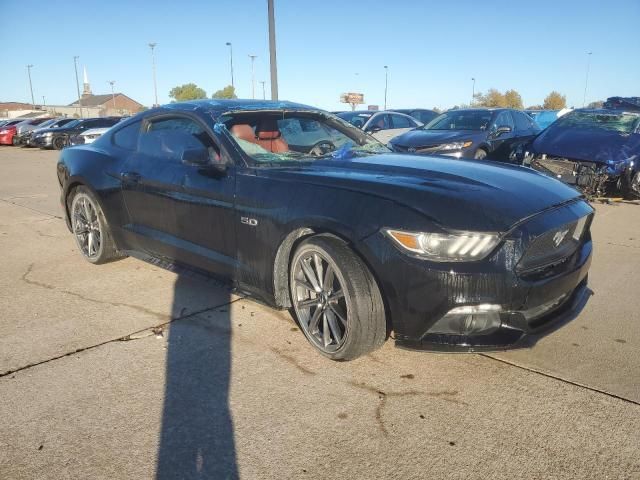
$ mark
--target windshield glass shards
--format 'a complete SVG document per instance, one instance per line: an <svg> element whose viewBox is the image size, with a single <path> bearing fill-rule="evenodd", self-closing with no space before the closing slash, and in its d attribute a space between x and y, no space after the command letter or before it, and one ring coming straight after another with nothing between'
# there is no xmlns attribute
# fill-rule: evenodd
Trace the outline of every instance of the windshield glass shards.
<svg viewBox="0 0 640 480"><path fill-rule="evenodd" d="M614 131L621 133L628 134L634 132L640 125L640 114L631 113L586 112L582 111L576 111L563 117L557 121L557 125L563 127L590 129L600 129Z"/></svg>

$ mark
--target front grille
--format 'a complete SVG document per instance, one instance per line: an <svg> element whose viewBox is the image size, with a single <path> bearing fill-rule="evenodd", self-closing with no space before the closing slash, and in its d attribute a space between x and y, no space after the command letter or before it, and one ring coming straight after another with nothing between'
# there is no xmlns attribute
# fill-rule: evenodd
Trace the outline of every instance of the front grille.
<svg viewBox="0 0 640 480"><path fill-rule="evenodd" d="M519 265L520 270L532 270L563 262L575 252L589 226L590 215L587 215L575 221L563 225L543 233L532 240L521 259Z"/></svg>

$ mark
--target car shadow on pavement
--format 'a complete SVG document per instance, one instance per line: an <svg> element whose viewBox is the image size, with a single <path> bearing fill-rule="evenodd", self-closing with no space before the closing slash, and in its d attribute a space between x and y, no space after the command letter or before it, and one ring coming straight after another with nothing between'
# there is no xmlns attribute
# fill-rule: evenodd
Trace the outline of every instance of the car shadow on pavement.
<svg viewBox="0 0 640 480"><path fill-rule="evenodd" d="M233 424L229 407L229 390L231 370L231 361L230 293L216 283L184 274L178 274L175 284L172 317L174 321L169 325L166 361L165 392L157 464L156 479L238 479L235 450ZM214 309L202 305L202 301L221 306Z"/></svg>

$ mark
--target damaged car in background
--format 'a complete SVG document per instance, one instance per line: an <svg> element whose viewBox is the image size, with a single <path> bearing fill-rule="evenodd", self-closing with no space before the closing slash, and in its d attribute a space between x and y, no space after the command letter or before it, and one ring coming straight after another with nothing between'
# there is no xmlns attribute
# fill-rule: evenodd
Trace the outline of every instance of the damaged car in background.
<svg viewBox="0 0 640 480"><path fill-rule="evenodd" d="M592 251L590 228L595 211L574 188L527 168L490 162L457 162L446 158L395 153L353 125L320 109L289 102L231 100L206 100L170 104L141 113L111 128L93 143L62 150L57 166L61 205L68 226L84 259L96 265L129 255L208 272L276 308L289 309L312 347L332 360L351 360L381 346L392 334L397 346L419 349L464 351L504 349L543 333L579 312L584 303Z"/></svg>
<svg viewBox="0 0 640 480"><path fill-rule="evenodd" d="M608 100L603 109L578 109L560 118L533 140L524 156L524 164L574 186L589 197L598 197L619 195L628 199L640 199L640 102L625 101L617 97Z"/></svg>

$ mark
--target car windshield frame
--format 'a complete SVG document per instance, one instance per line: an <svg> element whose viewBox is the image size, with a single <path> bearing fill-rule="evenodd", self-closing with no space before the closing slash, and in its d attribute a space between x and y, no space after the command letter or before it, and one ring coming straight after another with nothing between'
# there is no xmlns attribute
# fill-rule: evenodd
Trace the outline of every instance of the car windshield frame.
<svg viewBox="0 0 640 480"><path fill-rule="evenodd" d="M491 110L450 110L439 115L431 121L420 128L424 130L451 131L470 131L479 132L488 131L491 124L495 118L496 112ZM436 128L436 125L455 115L466 114L471 114L476 113L480 115L484 114L489 116L487 124L485 128L477 127L479 128Z"/></svg>
<svg viewBox="0 0 640 480"><path fill-rule="evenodd" d="M227 112L220 115L215 119L214 131L218 133L223 132L246 163L253 167L277 167L294 165L299 166L308 166L319 160L333 159L338 160L348 160L353 158L382 153L392 153L389 148L357 127L346 121L336 115L316 110L279 109L275 110L236 110ZM251 148L247 145L248 141L235 137L227 127L227 124L235 123L239 116L277 115L281 119L294 118L299 117L318 121L324 129L331 128L348 138L352 142L346 143L332 151L320 155L291 151L283 153L275 153L267 151L256 145ZM251 154L248 150L255 150ZM262 153L256 149L264 150Z"/></svg>

